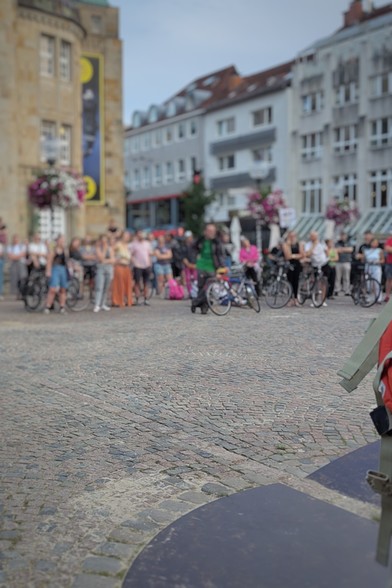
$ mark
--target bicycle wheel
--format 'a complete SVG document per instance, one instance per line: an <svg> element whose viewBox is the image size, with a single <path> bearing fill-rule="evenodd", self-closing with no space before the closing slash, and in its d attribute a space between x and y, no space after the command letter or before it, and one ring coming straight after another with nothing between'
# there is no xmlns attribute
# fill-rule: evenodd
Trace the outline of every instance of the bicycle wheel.
<svg viewBox="0 0 392 588"><path fill-rule="evenodd" d="M257 313L259 313L261 309L260 303L255 290L253 286L249 284L245 285L246 290L246 294L248 305Z"/></svg>
<svg viewBox="0 0 392 588"><path fill-rule="evenodd" d="M301 276L299 280L297 296L297 299L300 305L303 305L309 296L308 289L308 283L305 277Z"/></svg>
<svg viewBox="0 0 392 588"><path fill-rule="evenodd" d="M44 298L44 292L42 286L42 280L40 276L39 277L35 276L33 279L29 279L26 287L24 299L25 305L25 309L32 312L38 310Z"/></svg>
<svg viewBox="0 0 392 588"><path fill-rule="evenodd" d="M292 296L293 291L290 283L286 280L277 280L271 284L267 290L266 295L266 301L267 305L271 308L276 309L282 308L287 305Z"/></svg>
<svg viewBox="0 0 392 588"><path fill-rule="evenodd" d="M76 277L72 277L68 284L67 290L66 303L67 309L68 307L71 311L75 307L78 301L78 298L80 289L80 285L79 281Z"/></svg>
<svg viewBox="0 0 392 588"><path fill-rule="evenodd" d="M323 304L326 298L328 290L328 282L324 276L319 276L315 279L311 294L312 301L315 308L320 308Z"/></svg>
<svg viewBox="0 0 392 588"><path fill-rule="evenodd" d="M379 282L374 278L369 277L368 279L364 277L361 281L359 288L358 294L358 298L360 306L363 307L368 308L374 305L378 300L380 296L381 292L381 286Z"/></svg>
<svg viewBox="0 0 392 588"><path fill-rule="evenodd" d="M93 301L94 289L91 284L90 280L86 280L82 285L77 285L73 283L69 286L67 296L67 304L71 310L75 312L79 312L85 310Z"/></svg>
<svg viewBox="0 0 392 588"><path fill-rule="evenodd" d="M229 311L231 307L232 303L228 289L225 283L219 281L215 281L210 284L207 288L206 293L206 297L208 305L212 312L217 315L222 316L226 315Z"/></svg>

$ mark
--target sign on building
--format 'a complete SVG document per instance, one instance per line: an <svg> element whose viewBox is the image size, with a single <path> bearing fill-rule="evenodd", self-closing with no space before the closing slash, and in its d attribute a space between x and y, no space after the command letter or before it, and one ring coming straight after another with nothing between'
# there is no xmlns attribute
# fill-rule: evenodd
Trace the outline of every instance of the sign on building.
<svg viewBox="0 0 392 588"><path fill-rule="evenodd" d="M279 211L279 223L281 228L289 228L293 227L296 223L296 212L294 208L280 208Z"/></svg>

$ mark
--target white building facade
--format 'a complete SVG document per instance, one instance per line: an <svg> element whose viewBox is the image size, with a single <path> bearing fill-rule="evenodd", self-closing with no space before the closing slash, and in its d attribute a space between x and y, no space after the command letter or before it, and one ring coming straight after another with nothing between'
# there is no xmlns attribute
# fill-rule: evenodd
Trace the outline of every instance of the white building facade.
<svg viewBox="0 0 392 588"><path fill-rule="evenodd" d="M392 5L365 12L361 2L354 0L345 16L344 27L332 36L318 42L299 55L293 70L292 90L293 120L291 151L293 157L292 170L296 209L301 218L296 229L304 238L311 228L323 231L325 210L331 199L348 199L356 202L362 217L350 230L356 236L368 228L381 236L392 232Z"/></svg>
<svg viewBox="0 0 392 588"><path fill-rule="evenodd" d="M291 63L279 68L279 76L274 69L246 79L240 88L229 95L227 99L208 108L204 119L205 155L205 176L207 185L216 195L215 201L209 208L207 214L208 220L227 223L233 215L237 215L241 218L250 217L247 208L249 194L261 188L281 189L285 195L289 206L292 202L290 159L291 104Z"/></svg>

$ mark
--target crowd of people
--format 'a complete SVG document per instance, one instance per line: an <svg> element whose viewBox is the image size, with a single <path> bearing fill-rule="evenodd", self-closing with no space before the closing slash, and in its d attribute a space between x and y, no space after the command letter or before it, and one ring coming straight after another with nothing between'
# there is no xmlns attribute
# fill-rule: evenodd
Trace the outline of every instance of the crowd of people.
<svg viewBox="0 0 392 588"><path fill-rule="evenodd" d="M45 307L45 313L50 313L57 292L59 294L60 312L65 312L67 286L71 274L75 274L94 288L94 312L108 311L113 307L122 307L141 304L148 307L152 287L157 295L167 295L168 286L178 287L176 298L189 297L195 306L207 280L215 275L218 268L230 268L233 263L233 246L228 228L219 229L212 223L207 224L201 237L195 239L193 234L180 228L175 236L169 232L157 235L140 230L133 232L120 230L114 221L110 221L107 231L94 240L88 235L83 239L75 238L67 245L63 236L59 236L53 244L42 241L39 235L35 233L30 241L23 241L15 234L7 245L7 235L5 223L0 218L0 300L4 292L4 266L6 259L9 264L10 294L20 297L20 285L33 270L45 273L49 281L49 288ZM241 246L236 258L243 266L246 276L254 282L257 295L261 295L263 263L268 265L283 261L289 262L287 277L293 288L293 297L289 304L299 305L297 298L299 279L304 263L319 268L328 281L328 300L341 295L349 296L355 274L366 264L370 275L385 285L385 295L378 300L388 302L392 288L392 236L381 246L372 233L367 231L360 247L356 248L347 234L343 232L335 243L332 239L321 241L316 231L312 231L307 242L300 241L294 231L288 231L277 246L267 253L266 260L262 263L258 249L245 237L241 237Z"/></svg>

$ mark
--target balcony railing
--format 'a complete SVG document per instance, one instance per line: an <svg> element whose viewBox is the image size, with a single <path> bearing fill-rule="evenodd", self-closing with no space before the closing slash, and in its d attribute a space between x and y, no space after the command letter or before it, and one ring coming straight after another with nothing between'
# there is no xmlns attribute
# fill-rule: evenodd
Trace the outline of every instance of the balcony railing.
<svg viewBox="0 0 392 588"><path fill-rule="evenodd" d="M44 12L67 18L74 21L80 25L80 15L78 10L75 6L73 0L18 0L18 5L22 7L32 8Z"/></svg>

